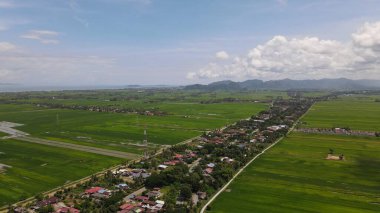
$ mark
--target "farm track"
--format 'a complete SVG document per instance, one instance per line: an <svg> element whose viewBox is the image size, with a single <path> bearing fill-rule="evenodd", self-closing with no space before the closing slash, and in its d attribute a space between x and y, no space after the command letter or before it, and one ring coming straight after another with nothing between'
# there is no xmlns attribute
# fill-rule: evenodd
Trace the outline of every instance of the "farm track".
<svg viewBox="0 0 380 213"><path fill-rule="evenodd" d="M120 158L129 159L136 159L142 156L139 155L130 153L129 153L118 151L110 150L99 148L81 145L68 143L49 140L37 138L27 136L24 136L20 137L16 137L15 139L23 141L28 142L46 145L76 150L93 153L103 155Z"/></svg>

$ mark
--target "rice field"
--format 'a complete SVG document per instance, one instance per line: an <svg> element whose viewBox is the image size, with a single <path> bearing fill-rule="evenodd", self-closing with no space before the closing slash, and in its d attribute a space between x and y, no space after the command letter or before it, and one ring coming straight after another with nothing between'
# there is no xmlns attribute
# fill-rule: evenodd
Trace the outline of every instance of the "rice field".
<svg viewBox="0 0 380 213"><path fill-rule="evenodd" d="M330 101L320 102L316 104L311 108L309 112L302 120L304 123L303 127L320 128L347 127L355 130L380 131L380 102L375 102L374 99L369 97L366 98L358 96L360 97L342 97L337 100Z"/></svg>
<svg viewBox="0 0 380 213"><path fill-rule="evenodd" d="M153 144L163 145L166 144L175 144L187 139L201 134L205 131L221 127L225 125L250 116L266 108L267 105L259 103L230 103L210 104L188 103L171 103L163 105L164 110L170 113L165 116L147 116L134 114L95 112L80 110L54 109L42 108L30 105L24 105L6 104L0 105L0 121L9 121L24 124L24 125L16 128L26 132L33 136L47 139L79 144L135 153L141 153L142 149L135 145L142 144L144 128L148 133L148 141Z"/></svg>
<svg viewBox="0 0 380 213"><path fill-rule="evenodd" d="M288 212L380 212L380 155L380 138L369 138L345 136L318 135L297 133L289 136L274 147L247 168L232 184L229 188L230 192L223 192L211 205L211 212L277 212L281 213ZM345 161L325 160L330 148L338 155L344 153Z"/></svg>
<svg viewBox="0 0 380 213"><path fill-rule="evenodd" d="M0 140L0 163L11 167L7 168L0 173L0 206L16 202L16 201L27 198L59 186L71 181L79 179L123 162L123 159L115 158L67 149L53 147L14 140Z"/></svg>

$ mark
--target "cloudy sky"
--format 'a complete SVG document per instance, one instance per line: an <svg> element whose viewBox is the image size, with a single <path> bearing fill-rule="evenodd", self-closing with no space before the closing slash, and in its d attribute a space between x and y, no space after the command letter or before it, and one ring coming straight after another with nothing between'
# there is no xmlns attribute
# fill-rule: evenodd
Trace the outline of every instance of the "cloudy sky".
<svg viewBox="0 0 380 213"><path fill-rule="evenodd" d="M0 83L11 83L25 85L76 85L181 84L204 83L226 79L236 80L255 79L311 79L345 77L356 79L363 78L380 79L380 0L255 0L127 0L0 0Z"/></svg>

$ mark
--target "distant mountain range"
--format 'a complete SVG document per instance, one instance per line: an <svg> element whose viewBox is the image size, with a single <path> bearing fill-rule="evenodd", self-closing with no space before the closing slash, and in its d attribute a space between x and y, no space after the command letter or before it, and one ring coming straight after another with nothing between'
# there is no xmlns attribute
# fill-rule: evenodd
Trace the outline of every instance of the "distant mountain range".
<svg viewBox="0 0 380 213"><path fill-rule="evenodd" d="M374 89L380 89L380 80L354 80L343 78L336 79L331 79L309 80L293 80L289 79L277 80L264 81L260 80L249 80L241 82L236 82L228 80L211 83L207 85L197 84L185 86L184 89L189 90L193 89L200 90L212 91L219 90L351 90Z"/></svg>

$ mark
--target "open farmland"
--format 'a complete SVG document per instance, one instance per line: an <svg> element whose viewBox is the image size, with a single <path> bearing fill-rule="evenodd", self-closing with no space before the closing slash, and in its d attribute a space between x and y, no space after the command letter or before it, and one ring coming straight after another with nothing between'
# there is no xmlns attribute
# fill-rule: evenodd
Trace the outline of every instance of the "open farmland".
<svg viewBox="0 0 380 213"><path fill-rule="evenodd" d="M314 105L310 110L308 114L304 117L302 121L306 122L303 127L316 128L349 127L350 129L357 130L380 131L380 102L375 102L374 98L368 97L363 97L360 96L356 97L342 97L337 100L331 101L320 102Z"/></svg>
<svg viewBox="0 0 380 213"><path fill-rule="evenodd" d="M380 189L379 185L380 179L380 155L380 139L344 136L331 136L296 133L291 135L270 150L247 168L232 184L229 188L230 192L223 192L211 205L211 212L380 212ZM338 154L344 153L346 161L336 161L324 160L331 147Z"/></svg>
<svg viewBox="0 0 380 213"><path fill-rule="evenodd" d="M148 132L148 139L150 143L159 144L174 144L198 135L207 130L221 127L225 125L250 116L266 108L266 104L254 103L224 103L210 104L188 103L166 103L159 106L170 114L163 116L147 116L135 114L121 113L113 113L93 112L82 110L75 110L43 108L25 104L21 105L9 104L0 105L0 120L24 124L24 126L17 127L17 129L24 131L35 137L39 137L47 139L117 150L135 153L141 153L144 148L134 145L142 142L144 129L146 128Z"/></svg>
<svg viewBox="0 0 380 213"><path fill-rule="evenodd" d="M289 98L287 92L283 91L271 91L267 90L249 91L214 91L210 92L194 90L166 89L157 89L131 89L109 90L68 91L32 92L21 92L16 95L13 93L6 93L0 94L0 100L15 100L19 102L28 102L39 103L44 102L68 104L92 105L92 104L128 106L129 107L149 107L161 102L178 102L189 103L209 101L236 100L244 101L261 100L271 100L277 97L285 99ZM303 93L304 96L313 96L326 94L326 92L319 92L312 91Z"/></svg>
<svg viewBox="0 0 380 213"><path fill-rule="evenodd" d="M12 168L6 168L4 172L0 173L0 206L17 201L61 185L67 182L76 180L123 162L123 159L115 158L72 150L42 145L28 143L15 140L0 140L0 162Z"/></svg>
<svg viewBox="0 0 380 213"><path fill-rule="evenodd" d="M201 134L205 131L221 127L252 115L266 108L268 104L251 102L233 103L214 103L159 101L145 104L139 101L120 101L119 106L134 107L139 108L144 107L148 109L157 108L168 113L163 116L150 116L131 113L95 112L87 110L64 109L57 107L40 107L36 104L46 100L44 96L32 103L14 103L0 104L0 121L5 121L24 124L13 128L31 134L29 136L13 140L0 140L0 163L11 167L2 170L0 181L0 205L14 202L61 185L67 182L76 180L125 161L126 160L74 150L75 146L71 145L70 149L66 149L63 144L73 144L125 152L127 155L136 156L129 153L141 154L145 149L141 144L144 137L144 128L148 133L149 149L158 148L159 145L172 145ZM90 99L88 96L77 99L64 100L66 105L85 105L100 106L109 102ZM59 144L59 147L47 146L42 144L51 143ZM29 143L30 139L41 144ZM99 92L94 95L100 98ZM2 132L0 136L6 136Z"/></svg>

